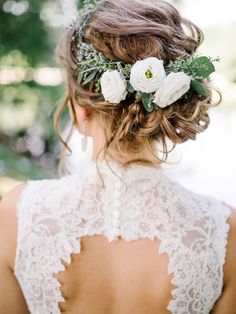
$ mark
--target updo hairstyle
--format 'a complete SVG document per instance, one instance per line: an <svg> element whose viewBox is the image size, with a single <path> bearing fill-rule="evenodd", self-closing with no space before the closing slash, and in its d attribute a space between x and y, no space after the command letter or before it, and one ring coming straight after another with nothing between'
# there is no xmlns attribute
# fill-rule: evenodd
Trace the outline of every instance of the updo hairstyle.
<svg viewBox="0 0 236 314"><path fill-rule="evenodd" d="M212 106L212 88L207 80L202 82L210 93L206 98L192 91L187 98L183 97L171 105L163 109L159 108L149 114L144 108L142 102L137 100L131 95L119 104L112 104L105 102L101 93L95 93L95 81L83 86L78 83L74 70L78 61L78 21L72 26L66 33L59 46L59 56L66 69L68 81L68 96L65 103L57 110L55 122L58 129L61 113L70 105L75 125L75 106L79 106L92 109L92 113L104 130L106 138L106 144L104 148L105 155L115 160L125 159L126 154L136 156L143 151L145 158L141 162L156 165L166 161L169 153L169 143L176 144L196 139L196 135L204 131L209 125L208 109ZM104 0L98 6L88 22L85 33L85 40L92 45L108 59L119 60L125 63L134 64L136 61L150 57L156 57L163 60L165 64L178 59L186 59L193 55L203 40L203 35L200 29L194 24L181 16L179 12L170 4L165 1L157 0ZM161 156L157 152L156 147L161 147Z"/></svg>

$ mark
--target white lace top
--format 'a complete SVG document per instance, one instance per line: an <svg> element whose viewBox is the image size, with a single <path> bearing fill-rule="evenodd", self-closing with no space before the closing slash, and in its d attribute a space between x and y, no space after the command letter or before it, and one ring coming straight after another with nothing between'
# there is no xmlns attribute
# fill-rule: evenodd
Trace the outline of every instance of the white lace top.
<svg viewBox="0 0 236 314"><path fill-rule="evenodd" d="M20 284L31 314L60 314L58 303L64 301L60 291L60 285L53 274L65 269L60 260L70 263L71 253L80 253L80 239L85 236L100 235L106 236L109 241L114 241L119 236L128 241L146 237L153 239L158 238L161 242L159 253L167 253L169 257L168 272L174 275L172 282L176 287L172 292L173 298L170 302L167 309L173 314L208 314L221 294L223 285L223 270L229 226L226 222L232 210L221 202L211 198L195 194L169 179L162 170L151 167L136 165L125 168L112 163L112 168L118 177L112 173L106 165L102 164L100 168L103 184L93 164L83 175L75 174L56 180L29 181L18 205L18 219L19 223L15 267L15 274Z"/></svg>

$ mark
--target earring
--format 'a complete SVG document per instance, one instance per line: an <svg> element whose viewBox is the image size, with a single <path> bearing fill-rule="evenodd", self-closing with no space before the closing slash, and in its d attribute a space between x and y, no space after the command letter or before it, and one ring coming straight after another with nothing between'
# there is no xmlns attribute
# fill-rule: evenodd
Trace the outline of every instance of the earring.
<svg viewBox="0 0 236 314"><path fill-rule="evenodd" d="M82 141L82 151L85 152L87 151L88 142L87 129L87 122L84 122L82 129L83 134Z"/></svg>

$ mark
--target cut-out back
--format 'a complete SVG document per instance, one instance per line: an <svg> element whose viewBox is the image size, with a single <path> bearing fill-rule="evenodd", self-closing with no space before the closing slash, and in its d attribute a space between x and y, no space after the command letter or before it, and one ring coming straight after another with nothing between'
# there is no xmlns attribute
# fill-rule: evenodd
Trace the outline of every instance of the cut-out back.
<svg viewBox="0 0 236 314"><path fill-rule="evenodd" d="M62 313L68 313L72 314L85 313L93 314L116 313L128 314L132 313L141 314L145 313L154 314L160 313L162 314L169 313L167 310L168 303L171 298L171 291L173 287L170 283L172 276L167 274L167 266L168 258L166 254L158 255L159 240L141 239L130 242L120 238L110 243L105 237L99 236L93 236L91 237L81 238L81 250L80 254L72 254L72 261L70 264L64 263L65 271L59 272L56 276L61 285L61 291L66 301L59 304Z"/></svg>
<svg viewBox="0 0 236 314"><path fill-rule="evenodd" d="M83 175L71 175L58 180L29 181L18 205L18 218L19 222L15 270L31 314L51 314L68 313L75 314L145 313L152 314L165 313L186 314L208 314L221 294L223 286L223 271L229 226L226 222L232 210L221 202L214 199L193 193L168 178L162 170L147 166L135 165L126 168L114 163L111 166L116 176L105 163L101 163L99 168L104 182L102 182L93 162Z"/></svg>

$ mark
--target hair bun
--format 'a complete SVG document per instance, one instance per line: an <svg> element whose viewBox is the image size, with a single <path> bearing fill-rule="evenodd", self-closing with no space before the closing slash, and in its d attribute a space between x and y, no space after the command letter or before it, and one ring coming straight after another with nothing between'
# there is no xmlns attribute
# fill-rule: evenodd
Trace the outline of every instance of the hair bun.
<svg viewBox="0 0 236 314"><path fill-rule="evenodd" d="M164 160L168 154L167 145L167 139L171 140L173 145L184 142L190 139L195 139L197 134L205 130L209 124L208 108L212 106L212 88L209 83L203 82L210 95L205 98L194 93L189 97L180 99L165 109L160 108L150 113L145 111L140 101L132 97L128 97L118 105L113 105L105 102L101 94L94 92L94 81L87 88L79 85L76 77L72 74L76 66L78 51L77 43L74 37L76 26L69 31L63 45L63 50L60 54L66 64L69 83L69 99L81 106L92 108L96 117L103 126L107 140L106 151L115 159L123 155L138 153L144 151L149 162L156 163L161 161L155 155L155 142L163 144ZM183 18L175 8L167 2L150 0L143 1L135 0L103 0L91 17L85 33L86 40L90 43L107 58L122 61L126 63L133 63L138 60L150 57L156 57L167 62L191 57L203 40L203 34L197 26L188 20Z"/></svg>

